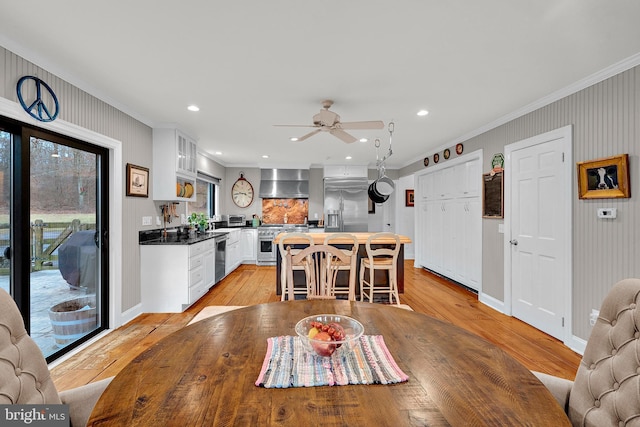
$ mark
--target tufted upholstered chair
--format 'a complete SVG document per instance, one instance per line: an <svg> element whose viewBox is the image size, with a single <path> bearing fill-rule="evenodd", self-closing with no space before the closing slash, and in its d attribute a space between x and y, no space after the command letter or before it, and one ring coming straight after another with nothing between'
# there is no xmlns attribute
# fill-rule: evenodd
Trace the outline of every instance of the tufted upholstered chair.
<svg viewBox="0 0 640 427"><path fill-rule="evenodd" d="M11 296L4 290L0 288L0 404L64 404L69 405L69 414L72 427L85 426L92 410L101 394L111 380L110 378L70 390L58 393L51 378L46 361L40 349L26 332L21 314Z"/></svg>
<svg viewBox="0 0 640 427"><path fill-rule="evenodd" d="M567 380L536 372L534 373L549 389L567 413L574 426L606 427L611 426L640 426L640 279L626 279L617 283L608 294L602 304L599 315L588 342L574 381Z"/></svg>

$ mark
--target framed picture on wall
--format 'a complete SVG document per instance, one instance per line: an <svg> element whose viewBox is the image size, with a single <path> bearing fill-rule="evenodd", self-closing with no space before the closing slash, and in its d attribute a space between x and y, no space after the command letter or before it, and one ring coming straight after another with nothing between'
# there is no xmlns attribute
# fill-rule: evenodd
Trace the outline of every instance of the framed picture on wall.
<svg viewBox="0 0 640 427"><path fill-rule="evenodd" d="M409 207L413 207L414 205L414 190L412 189L406 189L405 192L405 206Z"/></svg>
<svg viewBox="0 0 640 427"><path fill-rule="evenodd" d="M503 193L503 172L493 174L487 173L482 175L483 183L483 209L482 218L504 218Z"/></svg>
<svg viewBox="0 0 640 427"><path fill-rule="evenodd" d="M149 169L144 167L127 163L126 168L126 196L141 197L148 197L149 193Z"/></svg>
<svg viewBox="0 0 640 427"><path fill-rule="evenodd" d="M577 163L578 183L579 199L618 198L630 198L630 189L628 159L628 154L623 154L615 156Z"/></svg>

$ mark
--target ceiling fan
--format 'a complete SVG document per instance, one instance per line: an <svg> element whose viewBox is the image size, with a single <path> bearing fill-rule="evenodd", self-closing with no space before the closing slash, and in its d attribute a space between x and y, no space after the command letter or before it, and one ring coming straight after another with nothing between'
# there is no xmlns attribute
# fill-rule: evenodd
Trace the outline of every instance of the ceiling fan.
<svg viewBox="0 0 640 427"><path fill-rule="evenodd" d="M348 122L341 122L339 115L329 109L333 104L333 100L324 100L322 103L323 109L317 114L313 115L313 125L273 125L275 126L298 127L312 127L316 129L296 139L302 141L320 132L325 131L347 143L352 143L358 140L344 130L355 129L382 129L384 125L383 121L370 121Z"/></svg>

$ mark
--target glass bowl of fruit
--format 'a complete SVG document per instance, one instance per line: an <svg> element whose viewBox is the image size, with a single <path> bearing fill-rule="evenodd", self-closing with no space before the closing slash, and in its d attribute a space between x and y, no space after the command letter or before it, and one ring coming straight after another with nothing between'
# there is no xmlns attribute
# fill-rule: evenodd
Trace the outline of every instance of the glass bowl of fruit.
<svg viewBox="0 0 640 427"><path fill-rule="evenodd" d="M324 357L331 357L335 352L344 353L351 350L359 338L363 335L364 329L363 325L357 320L347 316L335 314L318 314L301 319L295 326L295 330L301 342L306 350L311 353Z"/></svg>

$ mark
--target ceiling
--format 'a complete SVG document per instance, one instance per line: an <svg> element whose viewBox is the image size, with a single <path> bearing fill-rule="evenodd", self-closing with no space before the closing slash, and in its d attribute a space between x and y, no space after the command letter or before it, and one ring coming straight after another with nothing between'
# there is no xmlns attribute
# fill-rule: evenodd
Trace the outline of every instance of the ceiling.
<svg viewBox="0 0 640 427"><path fill-rule="evenodd" d="M640 2L633 0L394 0L327 0L314 2L301 0L241 1L193 0L184 2L156 0L93 2L82 0L16 2L12 0L0 0L0 44L153 127L173 123L198 140L200 150L224 166L301 167L328 164L376 164L376 155L384 157L392 140L393 154L386 162L387 168L399 168L419 160L503 118L640 52ZM347 144L324 132L298 143L288 138L305 134L313 129L272 126L276 124L310 125L324 98L335 101L331 110L341 115L342 121L383 120L384 129L349 131L358 138L368 137L370 141ZM201 107L197 114L186 110L191 103ZM392 120L396 127L391 139L387 126ZM415 115L420 108L430 111L425 117ZM380 140L380 150L375 149L375 138Z"/></svg>

